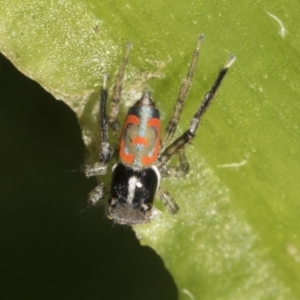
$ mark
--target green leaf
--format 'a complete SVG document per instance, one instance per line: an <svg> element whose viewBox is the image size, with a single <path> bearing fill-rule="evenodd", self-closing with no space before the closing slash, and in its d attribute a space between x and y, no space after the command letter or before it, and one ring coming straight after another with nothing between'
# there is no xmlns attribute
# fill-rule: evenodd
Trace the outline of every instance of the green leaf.
<svg viewBox="0 0 300 300"><path fill-rule="evenodd" d="M187 151L191 169L186 179L163 180L162 187L169 190L180 206L180 212L174 216L164 212L149 224L135 227L142 244L152 246L162 258L177 283L181 299L300 299L300 243L299 239L300 221L299 151L300 147L299 128L300 118L299 91L300 48L299 31L299 3L288 1L176 1L102 1L62 1L12 0L1 1L0 22L0 49L21 71L38 82L55 96L67 102L77 114L81 124L85 141L94 158L98 153L97 136L97 124L98 92L104 73L114 74L119 65L126 42L131 41L134 46L125 81L123 115L140 90L148 85L161 111L164 126L171 112L199 33L205 33L206 39L202 48L193 86L183 112L179 132L187 128L190 119L213 82L219 70L232 51L237 57L237 62L233 65L213 103L204 117L196 138Z"/></svg>

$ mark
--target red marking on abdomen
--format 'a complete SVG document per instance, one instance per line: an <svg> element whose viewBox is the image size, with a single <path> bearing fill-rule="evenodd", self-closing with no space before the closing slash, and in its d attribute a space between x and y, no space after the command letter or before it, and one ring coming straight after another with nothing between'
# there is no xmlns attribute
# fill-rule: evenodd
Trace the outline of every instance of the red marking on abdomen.
<svg viewBox="0 0 300 300"><path fill-rule="evenodd" d="M141 158L140 164L144 167L149 167L155 163L157 159L159 153L160 147L160 120L156 118L152 118L147 121L147 126L153 128L156 132L157 136L155 137L155 141L148 141L147 138L140 136L135 136L131 141L133 145L139 144L145 146L150 143L154 143L154 145L151 156L146 155ZM120 160L124 163L128 165L132 165L134 161L134 153L125 153L125 137L124 135L127 129L130 124L136 125L140 125L140 120L137 116L133 115L128 115L125 121L120 141L120 148L119 152Z"/></svg>
<svg viewBox="0 0 300 300"><path fill-rule="evenodd" d="M156 130L157 135L152 156L144 156L142 159L142 163L144 167L154 164L158 156L160 148L160 120L156 118L153 118L148 120L147 125L150 127L154 127Z"/></svg>
<svg viewBox="0 0 300 300"><path fill-rule="evenodd" d="M146 146L148 142L146 138L139 136L138 136L134 138L133 139L132 143L135 145L139 144L142 145Z"/></svg>
<svg viewBox="0 0 300 300"><path fill-rule="evenodd" d="M132 153L126 153L125 150L124 132L129 124L133 124L136 125L140 123L140 119L137 116L133 115L128 115L126 119L124 124L123 129L121 136L120 143L120 147L119 154L120 158L124 163L129 165L133 163L134 161L134 157Z"/></svg>

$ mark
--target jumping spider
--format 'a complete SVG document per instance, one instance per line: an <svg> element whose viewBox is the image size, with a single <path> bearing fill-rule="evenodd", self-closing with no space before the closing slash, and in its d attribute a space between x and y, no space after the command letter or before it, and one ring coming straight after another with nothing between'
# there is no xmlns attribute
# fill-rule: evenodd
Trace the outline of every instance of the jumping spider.
<svg viewBox="0 0 300 300"><path fill-rule="evenodd" d="M204 37L202 34L198 39L186 77L181 86L172 116L166 128L166 134L163 141L161 141L160 130L160 114L153 101L148 91L144 91L142 98L129 108L128 112L119 141L118 149L114 149L109 143L108 134L109 125L114 136L118 136L118 123L117 119L125 69L128 62L131 47L129 43L114 84L109 116L106 115L106 105L108 96L107 87L107 76L105 76L101 91L100 108L100 128L101 142L99 162L84 167L85 176L92 176L103 175L107 173L108 164L112 157L114 152L118 150L118 161L112 168L112 175L109 200L106 211L108 217L121 224L127 224L134 225L147 222L157 214L157 210L153 206L154 197L157 196L172 215L178 211L178 206L168 192L162 190L159 185L161 177L174 176L183 176L187 174L189 169L184 150L194 138L202 116L210 104L229 68L235 60L235 56L231 55L226 63L219 73L210 91L206 93L200 106L191 120L189 128L179 137L170 144L176 131L184 103L190 88L199 52ZM88 202L90 206L97 206L103 202L104 185L100 184L89 193ZM175 167L167 166L168 161L177 153L179 157L179 165Z"/></svg>

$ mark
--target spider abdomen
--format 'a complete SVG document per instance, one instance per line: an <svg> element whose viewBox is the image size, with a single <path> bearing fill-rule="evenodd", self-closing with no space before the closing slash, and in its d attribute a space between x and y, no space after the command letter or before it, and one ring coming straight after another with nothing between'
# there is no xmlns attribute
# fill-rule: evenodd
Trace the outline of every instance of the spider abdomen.
<svg viewBox="0 0 300 300"><path fill-rule="evenodd" d="M128 113L123 128L120 140L120 148L119 153L120 161L125 165L134 168L149 168L156 163L160 149L160 118L158 109L155 106L148 92L144 92L142 99L136 102L133 106L129 108Z"/></svg>

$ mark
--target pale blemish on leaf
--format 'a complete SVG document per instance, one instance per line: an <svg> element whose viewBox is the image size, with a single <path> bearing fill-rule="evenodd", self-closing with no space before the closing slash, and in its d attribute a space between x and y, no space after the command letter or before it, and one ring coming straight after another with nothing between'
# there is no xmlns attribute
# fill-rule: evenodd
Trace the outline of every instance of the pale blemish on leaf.
<svg viewBox="0 0 300 300"><path fill-rule="evenodd" d="M286 31L285 26L284 26L282 21L276 16L268 12L266 12L269 16L275 20L279 25L280 26L279 35L283 38L285 37Z"/></svg>
<svg viewBox="0 0 300 300"><path fill-rule="evenodd" d="M240 162L232 163L218 165L217 167L222 168L239 168L245 165L248 161L248 157L245 158L245 159Z"/></svg>

